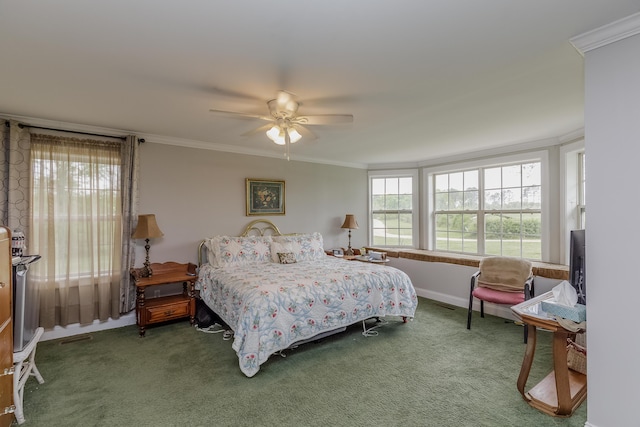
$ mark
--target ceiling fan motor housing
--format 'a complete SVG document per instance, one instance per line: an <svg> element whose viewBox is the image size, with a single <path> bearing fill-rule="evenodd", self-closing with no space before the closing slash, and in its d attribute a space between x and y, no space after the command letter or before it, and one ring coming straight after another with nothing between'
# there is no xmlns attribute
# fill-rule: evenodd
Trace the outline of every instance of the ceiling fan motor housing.
<svg viewBox="0 0 640 427"><path fill-rule="evenodd" d="M270 113L274 118L290 118L294 117L299 107L299 103L291 99L285 100L273 99L268 101L268 105Z"/></svg>

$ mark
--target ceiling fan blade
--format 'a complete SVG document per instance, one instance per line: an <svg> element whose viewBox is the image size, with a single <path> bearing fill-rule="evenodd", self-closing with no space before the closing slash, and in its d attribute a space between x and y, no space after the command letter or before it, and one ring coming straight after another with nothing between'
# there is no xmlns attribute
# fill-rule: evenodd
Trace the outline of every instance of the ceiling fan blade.
<svg viewBox="0 0 640 427"><path fill-rule="evenodd" d="M318 115L300 116L296 117L294 121L297 123L307 125L318 125L341 124L352 123L354 119L353 115L347 114L326 114L324 115Z"/></svg>
<svg viewBox="0 0 640 427"><path fill-rule="evenodd" d="M259 127L244 133L240 135L244 137L245 137L254 135L260 133L266 133L273 125L273 123L268 123Z"/></svg>
<svg viewBox="0 0 640 427"><path fill-rule="evenodd" d="M304 103L305 107L334 107L340 104L353 104L358 102L358 98L353 95L342 95L338 96L331 96L312 98L305 98Z"/></svg>
<svg viewBox="0 0 640 427"><path fill-rule="evenodd" d="M223 96L254 101L264 102L263 99L253 95L229 89L225 89L214 86L212 87L208 87L207 90L217 95Z"/></svg>
<svg viewBox="0 0 640 427"><path fill-rule="evenodd" d="M236 112L213 109L208 110L214 114L223 115L229 117L241 119L257 119L271 121L274 119L270 117L257 114Z"/></svg>
<svg viewBox="0 0 640 427"><path fill-rule="evenodd" d="M312 141L317 139L318 138L316 134L315 134L310 130L303 126L299 124L294 124L296 125L291 126L296 129L302 136L302 141Z"/></svg>

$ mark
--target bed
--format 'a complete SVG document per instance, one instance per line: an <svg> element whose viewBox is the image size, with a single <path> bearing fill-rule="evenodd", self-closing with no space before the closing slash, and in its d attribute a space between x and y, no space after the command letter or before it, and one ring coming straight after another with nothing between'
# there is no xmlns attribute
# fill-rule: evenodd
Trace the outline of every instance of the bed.
<svg viewBox="0 0 640 427"><path fill-rule="evenodd" d="M203 240L198 248L199 272L196 287L200 297L233 331L233 348L238 355L240 370L248 377L254 376L266 360L272 355L300 343L316 339L340 331L353 324L369 319L396 316L405 321L414 316L417 305L417 296L410 279L404 272L390 266L329 256L324 251L321 233L282 235L273 223L263 220L257 220L250 223L240 236L217 236Z"/></svg>

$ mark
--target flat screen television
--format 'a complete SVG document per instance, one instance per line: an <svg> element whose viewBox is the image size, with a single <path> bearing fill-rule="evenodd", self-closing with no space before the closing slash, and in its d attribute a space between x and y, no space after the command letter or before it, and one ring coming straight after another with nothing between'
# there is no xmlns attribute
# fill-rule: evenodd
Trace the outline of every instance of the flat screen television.
<svg viewBox="0 0 640 427"><path fill-rule="evenodd" d="M570 283L576 290L578 297L578 303L586 305L586 280L585 243L585 229L573 230L570 233Z"/></svg>

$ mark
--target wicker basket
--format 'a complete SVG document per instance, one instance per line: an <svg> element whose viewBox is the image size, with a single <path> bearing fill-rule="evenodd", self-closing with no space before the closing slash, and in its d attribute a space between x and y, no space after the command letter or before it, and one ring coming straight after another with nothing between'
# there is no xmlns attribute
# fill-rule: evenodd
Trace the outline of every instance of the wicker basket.
<svg viewBox="0 0 640 427"><path fill-rule="evenodd" d="M580 373L586 375L587 373L587 361L586 348L581 346L570 339L567 339L567 358L568 368L572 370Z"/></svg>

